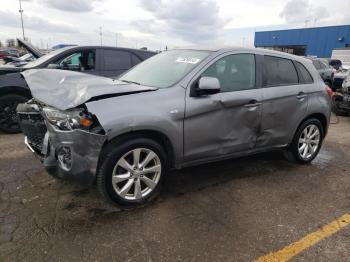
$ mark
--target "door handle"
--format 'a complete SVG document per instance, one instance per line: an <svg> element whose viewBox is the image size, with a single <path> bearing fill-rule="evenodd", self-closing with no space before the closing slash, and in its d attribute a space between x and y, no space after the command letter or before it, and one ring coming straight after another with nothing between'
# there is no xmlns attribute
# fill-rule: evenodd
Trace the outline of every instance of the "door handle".
<svg viewBox="0 0 350 262"><path fill-rule="evenodd" d="M297 96L296 96L298 100L302 100L307 97L307 96L308 95L303 92L299 92Z"/></svg>
<svg viewBox="0 0 350 262"><path fill-rule="evenodd" d="M250 103L245 104L244 107L247 108L251 108L260 106L262 103L257 101L258 100L252 100L250 101L248 102Z"/></svg>

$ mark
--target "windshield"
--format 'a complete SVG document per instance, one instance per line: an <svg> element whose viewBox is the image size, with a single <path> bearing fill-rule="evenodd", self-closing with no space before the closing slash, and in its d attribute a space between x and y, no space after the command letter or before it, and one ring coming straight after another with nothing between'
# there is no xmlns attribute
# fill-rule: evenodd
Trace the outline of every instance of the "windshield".
<svg viewBox="0 0 350 262"><path fill-rule="evenodd" d="M62 48L51 52L39 58L34 61L29 63L22 67L27 68L31 68L39 65L50 59L55 56L63 52L69 48Z"/></svg>
<svg viewBox="0 0 350 262"><path fill-rule="evenodd" d="M171 51L165 51L146 60L120 77L119 80L153 87L162 88L170 87L179 81L199 63L209 55L209 51L178 50L173 50Z"/></svg>

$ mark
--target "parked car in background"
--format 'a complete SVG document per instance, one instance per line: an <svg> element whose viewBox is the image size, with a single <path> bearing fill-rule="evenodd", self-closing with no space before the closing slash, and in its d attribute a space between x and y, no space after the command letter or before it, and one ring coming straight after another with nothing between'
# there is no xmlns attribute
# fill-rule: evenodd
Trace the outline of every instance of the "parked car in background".
<svg viewBox="0 0 350 262"><path fill-rule="evenodd" d="M22 49L22 53L24 49L27 53L20 57L19 56L19 50L15 49L18 53L17 57L12 55L4 56L3 59L4 63L8 65L7 66L11 65L18 66L22 66L29 62L30 62L44 55L41 51L36 48L27 41L19 39L17 39L18 46ZM4 67L0 67L0 72L1 70Z"/></svg>
<svg viewBox="0 0 350 262"><path fill-rule="evenodd" d="M26 101L31 98L31 94L26 82L21 75L21 72L30 69L41 69L43 68L68 70L87 73L89 74L110 77L114 78L144 60L156 54L155 52L134 49L110 47L92 46L75 46L55 50L48 54L43 56L32 62L20 67L10 66L4 66L0 67L0 130L7 133L13 133L20 132L20 128L17 120L16 109L17 105Z"/></svg>
<svg viewBox="0 0 350 262"><path fill-rule="evenodd" d="M324 82L333 90L334 88L333 84L334 70L328 63L327 60L319 58L310 57L306 57L311 60L316 69L319 73Z"/></svg>
<svg viewBox="0 0 350 262"><path fill-rule="evenodd" d="M325 58L327 59L324 59L328 64L330 66L336 70L338 70L342 67L342 63L341 60L337 59L333 59L329 58L330 59Z"/></svg>
<svg viewBox="0 0 350 262"><path fill-rule="evenodd" d="M283 148L288 159L304 164L313 160L319 152L329 124L331 95L332 91L327 87L310 61L297 56L268 50L240 48L224 49L180 49L163 52L139 64L116 80L60 70L31 70L22 73L28 84L34 98L28 102L18 106L17 111L28 148L40 158L48 172L56 177L74 179L90 184L96 183L99 190L103 195L120 204L127 205L141 204L155 197L159 191L169 168L177 168L257 153L279 148Z"/></svg>
<svg viewBox="0 0 350 262"><path fill-rule="evenodd" d="M342 88L342 86L344 79L346 79L349 74L350 74L350 70L346 69L345 69L341 67L334 74L333 82L334 90L338 90Z"/></svg>
<svg viewBox="0 0 350 262"><path fill-rule="evenodd" d="M28 53L22 56L17 58L15 57L4 57L3 60L4 60L5 64L9 65L18 66L22 66L26 64L35 60L36 58L30 53Z"/></svg>
<svg viewBox="0 0 350 262"><path fill-rule="evenodd" d="M19 51L16 49L7 48L3 49L0 49L0 59L4 59L6 57L19 57Z"/></svg>
<svg viewBox="0 0 350 262"><path fill-rule="evenodd" d="M334 94L332 102L332 109L335 114L343 116L346 116L350 114L350 76L349 73L342 83L342 88L335 94Z"/></svg>

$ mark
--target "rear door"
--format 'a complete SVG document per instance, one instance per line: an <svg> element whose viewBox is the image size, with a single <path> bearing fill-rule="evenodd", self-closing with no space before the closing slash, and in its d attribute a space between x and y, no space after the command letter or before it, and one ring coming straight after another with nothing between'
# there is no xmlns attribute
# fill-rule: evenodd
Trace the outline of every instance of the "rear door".
<svg viewBox="0 0 350 262"><path fill-rule="evenodd" d="M135 62L135 64L137 63L135 59L130 52L124 50L106 49L102 49L102 60L101 69L102 69L101 73L103 76L115 78L124 72L132 67Z"/></svg>
<svg viewBox="0 0 350 262"><path fill-rule="evenodd" d="M261 133L258 138L257 145L259 147L282 146L290 143L296 128L301 121L307 114L308 98L308 91L307 91L309 83L303 83L299 80L298 73L296 65L300 65L306 70L304 66L289 59L278 57L264 55L263 86L262 118L261 127Z"/></svg>
<svg viewBox="0 0 350 262"><path fill-rule="evenodd" d="M254 150L261 119L261 108L262 92L260 86L261 82L256 73L256 57L254 54L246 53L244 54L236 54L224 55L215 61L198 75L195 79L199 79L201 76L214 77L219 80L221 88L221 92L213 95L195 96L190 96L186 98L186 109L184 127L184 155L185 161L192 161L215 158L221 158L232 153L249 150Z"/></svg>

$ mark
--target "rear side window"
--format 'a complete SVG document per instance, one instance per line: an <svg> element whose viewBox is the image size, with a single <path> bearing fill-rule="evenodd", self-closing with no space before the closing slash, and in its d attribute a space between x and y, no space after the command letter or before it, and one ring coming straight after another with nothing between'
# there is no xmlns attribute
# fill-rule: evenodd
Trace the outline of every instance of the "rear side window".
<svg viewBox="0 0 350 262"><path fill-rule="evenodd" d="M297 69L299 77L299 83L304 84L306 84L313 83L313 79L311 75L307 69L306 70L305 66L298 62L295 62L295 65Z"/></svg>
<svg viewBox="0 0 350 262"><path fill-rule="evenodd" d="M298 76L295 68L292 61L288 59L270 56L264 56L264 86L274 86L289 85L298 84Z"/></svg>
<svg viewBox="0 0 350 262"><path fill-rule="evenodd" d="M104 69L107 70L125 70L131 68L131 55L130 53L125 51L111 50L104 50Z"/></svg>

